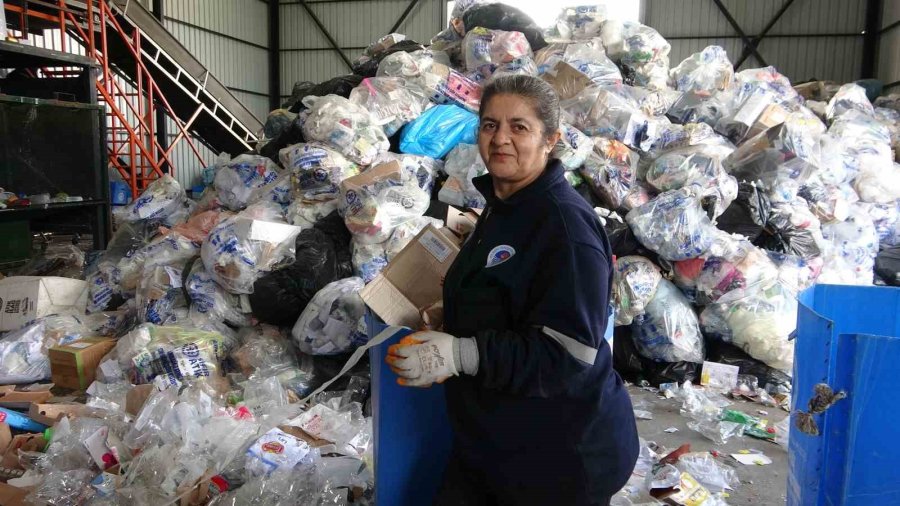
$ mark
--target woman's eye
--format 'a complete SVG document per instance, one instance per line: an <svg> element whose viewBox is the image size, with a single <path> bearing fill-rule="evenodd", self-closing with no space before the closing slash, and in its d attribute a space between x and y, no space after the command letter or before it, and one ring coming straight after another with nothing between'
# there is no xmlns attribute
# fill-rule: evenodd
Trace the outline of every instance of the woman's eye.
<svg viewBox="0 0 900 506"><path fill-rule="evenodd" d="M527 129L524 125L518 124L513 126L513 130L519 132L523 132L527 130Z"/></svg>
<svg viewBox="0 0 900 506"><path fill-rule="evenodd" d="M495 127L496 126L492 123L485 123L483 124L482 125L482 130L493 130Z"/></svg>

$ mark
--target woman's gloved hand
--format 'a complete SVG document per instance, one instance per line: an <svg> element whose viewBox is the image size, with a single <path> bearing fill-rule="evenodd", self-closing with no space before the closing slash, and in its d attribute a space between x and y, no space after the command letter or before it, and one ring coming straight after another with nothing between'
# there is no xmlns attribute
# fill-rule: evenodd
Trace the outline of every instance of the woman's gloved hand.
<svg viewBox="0 0 900 506"><path fill-rule="evenodd" d="M428 387L436 382L441 383L450 377L463 373L474 374L477 370L478 357L476 344L473 339L466 338L461 339L445 333L433 331L424 331L405 336L399 343L389 347L386 361L398 376L398 383L405 386Z"/></svg>

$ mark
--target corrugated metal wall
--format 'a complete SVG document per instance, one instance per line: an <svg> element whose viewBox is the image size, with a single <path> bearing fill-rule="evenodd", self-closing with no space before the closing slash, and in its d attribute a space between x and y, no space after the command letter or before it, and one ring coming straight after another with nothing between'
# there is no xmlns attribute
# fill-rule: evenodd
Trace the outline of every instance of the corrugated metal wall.
<svg viewBox="0 0 900 506"><path fill-rule="evenodd" d="M795 0L762 41L758 50L765 60L794 82L818 79L845 82L860 78L866 0ZM692 53L712 44L723 46L734 63L739 57L743 46L738 34L712 0L645 0L645 24L653 27L669 40L672 47L670 58L673 67ZM746 34L751 38L760 33L787 0L722 0L723 3ZM742 64L741 69L759 67L760 63L752 55ZM888 4L898 0L886 0Z"/></svg>
<svg viewBox="0 0 900 506"><path fill-rule="evenodd" d="M900 91L900 0L884 0L879 47L878 78L889 86L889 91L894 92Z"/></svg>
<svg viewBox="0 0 900 506"><path fill-rule="evenodd" d="M288 97L295 81L320 82L339 75L351 73L345 63L331 47L328 41L302 6L297 1L283 0L280 7L281 95ZM307 4L323 24L351 61L357 58L366 46L388 32L410 3L410 0L374 0L370 1L308 0ZM397 31L414 40L426 43L446 24L445 0L421 0Z"/></svg>
<svg viewBox="0 0 900 506"><path fill-rule="evenodd" d="M260 120L264 120L269 110L268 25L268 4L263 0L163 0L163 24L220 82ZM203 168L190 148L184 142L175 147L173 163L178 167L177 178L187 188L196 182ZM199 150L207 163L211 163L215 156L209 149L199 145ZM170 120L167 132L173 141L179 131Z"/></svg>

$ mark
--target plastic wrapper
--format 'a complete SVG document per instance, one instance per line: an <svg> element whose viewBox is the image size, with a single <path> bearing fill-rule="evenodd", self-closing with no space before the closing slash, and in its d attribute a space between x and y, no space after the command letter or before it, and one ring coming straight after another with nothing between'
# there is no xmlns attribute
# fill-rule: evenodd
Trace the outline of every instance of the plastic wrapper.
<svg viewBox="0 0 900 506"><path fill-rule="evenodd" d="M440 105L456 105L470 111L474 112L478 110L481 98L482 88L480 84L471 78L449 67L434 60L428 55L424 53L412 56L419 59L417 65L420 71L419 75L412 79L429 93L429 99L434 103Z"/></svg>
<svg viewBox="0 0 900 506"><path fill-rule="evenodd" d="M136 295L136 300L139 321L161 325L170 325L179 323L178 309L187 307L182 286L182 268L163 266L145 267ZM187 311L181 311L182 315Z"/></svg>
<svg viewBox="0 0 900 506"><path fill-rule="evenodd" d="M292 172L294 179L294 198L309 201L323 201L335 199L339 194L339 185L344 179L356 175L360 172L359 166L346 158L339 152L322 143L301 143L284 149L278 154L283 166Z"/></svg>
<svg viewBox="0 0 900 506"><path fill-rule="evenodd" d="M712 493L719 493L735 489L740 485L740 481L734 468L721 463L711 454L707 452L701 453L690 453L681 455L676 465L681 471L688 473Z"/></svg>
<svg viewBox="0 0 900 506"><path fill-rule="evenodd" d="M363 175L368 175L363 183L359 178L341 183L340 210L344 217L346 226L354 235L357 241L363 243L382 243L387 240L395 227L416 217L423 215L430 205L430 194L419 187L419 180L401 167L397 170L395 163L371 168Z"/></svg>
<svg viewBox="0 0 900 506"><path fill-rule="evenodd" d="M167 174L151 182L140 196L126 206L116 208L113 214L117 224L145 221L168 226L173 226L185 221L190 213L190 204L184 190L175 178Z"/></svg>
<svg viewBox="0 0 900 506"><path fill-rule="evenodd" d="M87 469L76 469L67 471L60 471L54 470L47 473L39 484L26 498L28 504L62 506L75 506L82 504L92 496L93 492L89 485L94 477L94 473Z"/></svg>
<svg viewBox="0 0 900 506"><path fill-rule="evenodd" d="M299 364L295 350L291 342L277 327L262 325L256 327L248 327L241 329L239 336L242 344L230 356L240 371L249 378L276 378L282 386L301 399L313 391L311 363ZM247 395L245 386L245 400Z"/></svg>
<svg viewBox="0 0 900 506"><path fill-rule="evenodd" d="M563 40L585 40L600 36L601 27L607 16L606 5L583 5L563 8L557 19L555 26L548 31L549 38Z"/></svg>
<svg viewBox="0 0 900 506"><path fill-rule="evenodd" d="M687 299L671 282L661 279L657 285L656 293L645 307L643 314L635 316L633 322L633 337L638 352L645 357L662 362L677 362L682 361L702 363L705 357L704 344L696 314Z"/></svg>
<svg viewBox="0 0 900 506"><path fill-rule="evenodd" d="M707 306L701 314L700 320L705 333L735 345L754 358L763 362L771 367L790 373L793 364L794 344L789 340L796 327L798 305L795 292L777 282L768 288L758 290L748 295L739 291L734 292L734 298L727 294L719 299L717 303Z"/></svg>
<svg viewBox="0 0 900 506"><path fill-rule="evenodd" d="M689 190L674 190L662 194L644 205L633 209L627 214L626 219L640 242L646 247L668 260L675 261L699 257L712 245L715 229L701 206L698 197Z"/></svg>
<svg viewBox="0 0 900 506"><path fill-rule="evenodd" d="M425 156L410 155L388 152L380 154L373 163L374 166L394 161L399 162L401 166L410 176L416 180L419 187L430 194L433 190L435 177L444 167L444 161Z"/></svg>
<svg viewBox="0 0 900 506"><path fill-rule="evenodd" d="M689 421L687 424L689 428L701 434L718 445L725 445L733 437L739 437L743 435L745 425L740 423L725 421Z"/></svg>
<svg viewBox="0 0 900 506"><path fill-rule="evenodd" d="M506 4L477 2L462 13L463 26L468 30L478 27L494 30L501 30L511 32L520 32L524 34L532 50L536 51L541 49L547 44L544 40L542 31L529 16L519 9Z"/></svg>
<svg viewBox="0 0 900 506"><path fill-rule="evenodd" d="M878 234L879 244L880 248L894 247L900 245L900 202L896 202L885 204L857 203L855 206L864 214L871 218Z"/></svg>
<svg viewBox="0 0 900 506"><path fill-rule="evenodd" d="M711 94L699 91L688 91L680 94L673 102L666 112L667 116L677 123L701 123L714 126L727 114L731 113L731 93L727 90L722 92L718 92Z"/></svg>
<svg viewBox="0 0 900 506"><path fill-rule="evenodd" d="M643 96L643 92L629 86L616 86L588 87L574 97L561 102L561 107L568 117L567 121L588 135L605 137L620 141L634 148L639 148L646 137L650 118L639 109L638 99Z"/></svg>
<svg viewBox="0 0 900 506"><path fill-rule="evenodd" d="M520 32L510 32L498 30L492 30L480 27L473 27L467 31L462 44L464 49L466 68L469 72L479 72L485 77L490 77L496 66L521 58L532 56L531 48L525 36Z"/></svg>
<svg viewBox="0 0 900 506"><path fill-rule="evenodd" d="M853 83L847 83L841 87L827 105L826 112L826 117L830 123L839 116L850 110L855 110L860 112L869 116L874 116L875 112L872 104L866 96L866 90L857 84Z"/></svg>
<svg viewBox="0 0 900 506"><path fill-rule="evenodd" d="M823 183L837 185L852 179L862 170L888 170L892 162L890 130L878 119L855 110L848 110L833 121L828 130L828 140L832 141L826 144L824 137L822 147L825 173L819 176Z"/></svg>
<svg viewBox="0 0 900 506"><path fill-rule="evenodd" d="M7 384L30 383L50 379L50 363L47 353L50 347L68 343L93 334L84 324L80 318L74 315L56 315L37 319L17 330L6 333L0 341L0 383Z"/></svg>
<svg viewBox="0 0 900 506"><path fill-rule="evenodd" d="M623 80L622 75L615 63L607 57L599 37L589 41L569 44L560 58L588 77L592 83L598 86L615 85L622 84Z"/></svg>
<svg viewBox="0 0 900 506"><path fill-rule="evenodd" d="M422 216L406 222L396 227L388 240L384 245L385 254L388 264L398 254L427 226L431 225L439 229L445 224L442 220L430 217Z"/></svg>
<svg viewBox="0 0 900 506"><path fill-rule="evenodd" d="M473 186L472 178L485 174L487 169L481 158L477 145L471 144L459 144L448 154L444 168L449 177L439 192L439 201L458 207L483 208L487 205L484 196Z"/></svg>
<svg viewBox="0 0 900 506"><path fill-rule="evenodd" d="M746 291L769 286L779 280L779 270L766 253L744 240L737 240L726 234L722 234L718 241L726 241L731 243L726 251L713 247L701 258L685 260L675 263L676 282L693 287L697 293L697 303L704 304L717 301L728 292Z"/></svg>
<svg viewBox="0 0 900 506"><path fill-rule="evenodd" d="M292 330L294 341L302 352L317 355L327 355L345 352L365 343L368 339L365 333L363 319L366 308L358 293L364 286L363 279L356 277L351 277L330 283L317 293L298 319Z"/></svg>
<svg viewBox="0 0 900 506"><path fill-rule="evenodd" d="M404 127L401 134L400 149L403 153L426 156L437 159L442 158L458 144L474 144L477 138L478 116L455 105L439 105L426 111L414 121Z"/></svg>
<svg viewBox="0 0 900 506"><path fill-rule="evenodd" d="M369 111L374 122L383 128L385 133L389 137L393 135L403 126L421 115L430 103L424 90L414 83L402 78L378 77L363 80L361 84L351 92L350 101Z"/></svg>
<svg viewBox="0 0 900 506"><path fill-rule="evenodd" d="M310 108L309 116L303 126L303 133L306 139L329 143L334 146L348 159L361 165L369 165L379 153L387 151L390 145L382 127L374 123L368 111L364 108L342 97L331 95L323 97L306 97L303 104Z"/></svg>
<svg viewBox="0 0 900 506"><path fill-rule="evenodd" d="M208 316L213 319L223 321L235 326L244 326L250 324L250 315L242 311L239 297L229 293L217 283L207 271L202 262L197 261L193 263L186 281L185 288L190 304L190 313L192 317Z"/></svg>
<svg viewBox="0 0 900 506"><path fill-rule="evenodd" d="M290 224L298 226L303 230L311 228L318 222L337 210L339 201L335 199L324 201L307 201L300 199L295 199L288 207L286 214L287 220Z"/></svg>
<svg viewBox="0 0 900 506"><path fill-rule="evenodd" d="M561 124L560 129L562 134L559 141L550 155L559 160L567 170L575 170L582 166L587 158L592 153L593 142L588 136L573 126L566 124Z"/></svg>
<svg viewBox="0 0 900 506"><path fill-rule="evenodd" d="M720 216L737 196L738 190L737 181L724 170L722 162L731 152L730 148L717 146L693 146L667 152L652 162L644 177L647 183L660 192L679 189L688 186L696 187L701 196L715 199L713 217Z"/></svg>
<svg viewBox="0 0 900 506"><path fill-rule="evenodd" d="M377 77L396 77L408 79L413 79L420 78L424 72L428 70L434 62L427 52L421 52L414 54L403 52L397 52L389 55L384 58L379 65L377 72Z"/></svg>
<svg viewBox="0 0 900 506"><path fill-rule="evenodd" d="M625 256L616 259L613 281L612 298L616 309L615 320L615 325L630 325L636 316L644 314L646 307L655 296L659 283L662 278L658 267L646 258L638 256Z"/></svg>
<svg viewBox="0 0 900 506"><path fill-rule="evenodd" d="M619 62L634 75L634 84L656 90L666 89L667 85L669 69L669 54L671 47L667 41L654 29L639 23L609 20L602 25L601 37L609 55L613 60Z"/></svg>
<svg viewBox="0 0 900 506"><path fill-rule="evenodd" d="M186 379L193 378L197 379L221 375L221 362L236 343L219 333L178 326L158 326L151 324L142 324L120 339L112 352L104 358L98 370L98 379L110 380L124 378L136 384L150 383L158 376L162 376L166 384L175 385Z"/></svg>
<svg viewBox="0 0 900 506"><path fill-rule="evenodd" d="M685 59L676 67L670 71L671 80L675 88L680 91L695 91L711 93L727 89L731 83L734 75L733 66L726 53L725 49L719 46L711 45Z"/></svg>
<svg viewBox="0 0 900 506"><path fill-rule="evenodd" d="M354 275L363 279L364 283L369 283L387 266L388 262L384 243L364 243L354 240L352 244L352 258L354 269Z"/></svg>
<svg viewBox="0 0 900 506"><path fill-rule="evenodd" d="M285 223L279 208L271 203L259 203L251 206L237 215L222 222L213 229L208 239L201 247L201 257L208 272L219 284L231 293L252 293L253 283L264 273L274 269L280 264L294 262L294 240L300 232L300 228Z"/></svg>
<svg viewBox="0 0 900 506"><path fill-rule="evenodd" d="M834 284L872 285L874 261L879 249L878 233L871 218L863 213L861 209L853 208L846 221L826 224L822 225L822 234L828 246L825 250L823 256L824 266L818 282Z"/></svg>
<svg viewBox="0 0 900 506"><path fill-rule="evenodd" d="M638 155L621 142L604 138L595 138L593 151L587 158L580 170L581 175L594 192L606 206L612 209L631 209L644 204L650 200L646 190L637 182L637 173Z"/></svg>
<svg viewBox="0 0 900 506"><path fill-rule="evenodd" d="M266 274L256 281L253 292L248 298L255 317L264 322L282 326L290 326L295 323L303 310L317 292L331 282L352 276L351 253L349 248L350 235L344 224L344 220L335 212L317 223L314 227L302 230L295 240L295 262L291 265Z"/></svg>
<svg viewBox="0 0 900 506"><path fill-rule="evenodd" d="M538 72L536 64L531 56L524 56L510 61L495 65L491 65L492 72L484 81L488 82L503 76L518 75L537 76Z"/></svg>
<svg viewBox="0 0 900 506"><path fill-rule="evenodd" d="M303 102L303 99L308 96L321 97L329 95L335 95L347 98L353 89L360 84L363 78L362 76L350 74L351 75L338 76L318 84L306 81L296 82L293 86L291 95L282 106L284 108L289 108L290 112L298 113L306 106Z"/></svg>

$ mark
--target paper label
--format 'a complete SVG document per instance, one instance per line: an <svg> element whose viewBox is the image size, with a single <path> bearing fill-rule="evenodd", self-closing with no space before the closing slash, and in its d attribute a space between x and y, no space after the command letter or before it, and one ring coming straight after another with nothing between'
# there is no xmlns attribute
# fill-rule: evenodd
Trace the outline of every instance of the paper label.
<svg viewBox="0 0 900 506"><path fill-rule="evenodd" d="M74 342L67 345L69 348L82 349L90 347L93 343L81 342Z"/></svg>
<svg viewBox="0 0 900 506"><path fill-rule="evenodd" d="M443 242L431 231L427 231L420 237L419 241L426 250L440 262L443 263L452 253L451 248Z"/></svg>
<svg viewBox="0 0 900 506"><path fill-rule="evenodd" d="M246 467L250 473L257 476L269 474L277 468L291 469L305 457L311 451L309 446L306 442L275 428L265 434L252 445L247 451L248 463Z"/></svg>

